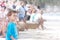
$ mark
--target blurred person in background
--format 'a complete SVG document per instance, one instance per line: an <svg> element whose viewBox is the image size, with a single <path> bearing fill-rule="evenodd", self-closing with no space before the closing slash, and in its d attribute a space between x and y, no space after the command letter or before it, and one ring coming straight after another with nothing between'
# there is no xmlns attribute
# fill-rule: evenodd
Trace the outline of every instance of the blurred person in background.
<svg viewBox="0 0 60 40"><path fill-rule="evenodd" d="M28 19L25 21L29 21L32 13L32 4L27 4L26 6L27 10L26 16L28 16L26 18Z"/></svg>
<svg viewBox="0 0 60 40"><path fill-rule="evenodd" d="M37 10L33 7L31 16L30 21L31 22L37 22L36 18L37 18L36 14L37 16Z"/></svg>
<svg viewBox="0 0 60 40"><path fill-rule="evenodd" d="M43 25L44 21L42 17L43 13L43 10L39 9L37 9L34 7L33 6L31 17L30 18L30 22L37 23L39 24L40 28L38 26L38 29L43 29Z"/></svg>
<svg viewBox="0 0 60 40"><path fill-rule="evenodd" d="M43 10L41 9L40 8L38 12L40 15L40 17L38 21L39 21L39 29L43 29L42 30L44 29L43 22L44 24L44 20L42 16L43 14Z"/></svg>
<svg viewBox="0 0 60 40"><path fill-rule="evenodd" d="M16 9L16 4L15 6L16 0L9 0L11 1L8 0L6 6L8 8L16 10L14 9Z"/></svg>
<svg viewBox="0 0 60 40"><path fill-rule="evenodd" d="M26 12L25 5L26 5L24 1L20 1L19 13L18 16L19 14L19 20L21 21L25 21Z"/></svg>
<svg viewBox="0 0 60 40"><path fill-rule="evenodd" d="M7 24L7 21L5 17L6 17L7 13L6 7L5 6L1 6L0 15L0 25L1 23L0 28L0 32L1 36L0 37L5 37L6 28Z"/></svg>
<svg viewBox="0 0 60 40"><path fill-rule="evenodd" d="M32 13L32 10L30 9L29 8L26 14L27 18L26 22L27 21L29 21Z"/></svg>

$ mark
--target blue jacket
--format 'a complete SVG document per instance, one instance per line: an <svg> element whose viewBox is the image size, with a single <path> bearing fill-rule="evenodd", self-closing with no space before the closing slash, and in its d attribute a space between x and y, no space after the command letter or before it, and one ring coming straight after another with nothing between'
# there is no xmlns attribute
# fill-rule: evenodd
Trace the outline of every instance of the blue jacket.
<svg viewBox="0 0 60 40"><path fill-rule="evenodd" d="M10 36L11 37L12 36L17 40L18 38L18 33L17 28L15 23L11 22L9 22L7 28L6 36L6 40L11 40Z"/></svg>

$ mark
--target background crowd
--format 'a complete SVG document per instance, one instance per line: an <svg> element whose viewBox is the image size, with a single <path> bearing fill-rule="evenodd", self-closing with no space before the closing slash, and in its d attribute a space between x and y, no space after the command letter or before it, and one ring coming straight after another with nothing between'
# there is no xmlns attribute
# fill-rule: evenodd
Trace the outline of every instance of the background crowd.
<svg viewBox="0 0 60 40"><path fill-rule="evenodd" d="M0 37L4 37L5 35L7 25L9 21L7 20L9 20L7 16L8 13L10 9L18 11L18 16L17 14L18 19L15 19L18 21L17 26L18 24L20 25L19 28L22 28L20 27L21 25L22 23L23 28L28 29L27 25L26 24L27 22L31 23L35 23L39 24L39 26L41 25L42 30L43 28L43 20L42 16L43 12L43 8L42 10L39 6L36 6L32 4L30 4L25 1L21 1L9 0L10 1L6 0L0 0L0 34L1 36ZM19 23L20 23L21 24L19 24ZM40 27L38 27L38 28L39 28Z"/></svg>

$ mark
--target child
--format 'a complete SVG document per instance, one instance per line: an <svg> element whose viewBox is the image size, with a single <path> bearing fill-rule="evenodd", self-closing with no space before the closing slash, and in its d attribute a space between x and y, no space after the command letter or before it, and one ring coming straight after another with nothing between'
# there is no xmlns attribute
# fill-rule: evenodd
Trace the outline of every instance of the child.
<svg viewBox="0 0 60 40"><path fill-rule="evenodd" d="M7 26L6 39L7 40L17 40L18 36L18 34L16 24L17 12L17 11L10 10L7 15L9 20L9 22Z"/></svg>

